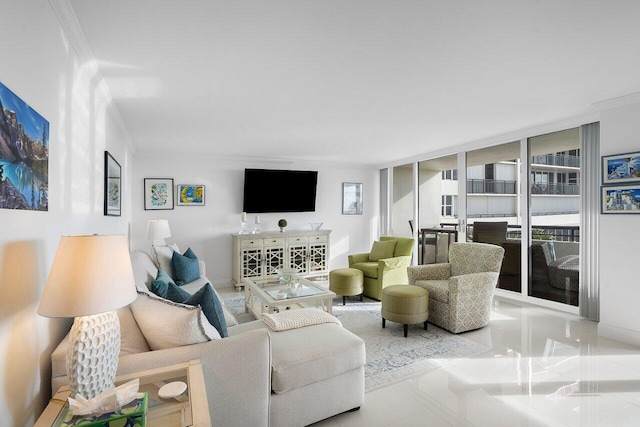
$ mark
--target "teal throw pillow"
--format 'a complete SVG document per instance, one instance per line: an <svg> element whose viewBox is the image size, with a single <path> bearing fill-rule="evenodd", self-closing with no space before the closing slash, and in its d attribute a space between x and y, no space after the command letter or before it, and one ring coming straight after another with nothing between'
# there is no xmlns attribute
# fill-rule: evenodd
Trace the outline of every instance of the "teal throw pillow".
<svg viewBox="0 0 640 427"><path fill-rule="evenodd" d="M178 303L194 306L200 306L205 316L211 325L216 328L223 338L228 336L228 332L226 322L222 308L222 305L217 295L209 283L205 284L202 288L192 295L173 283L169 283L165 299Z"/></svg>
<svg viewBox="0 0 640 427"><path fill-rule="evenodd" d="M195 306L199 305L212 326L215 327L223 338L228 337L228 330L221 303L211 284L208 283L182 303Z"/></svg>
<svg viewBox="0 0 640 427"><path fill-rule="evenodd" d="M151 283L151 291L155 294L163 298L166 298L167 291L169 283L170 284L176 285L172 279L161 267L158 271L156 279Z"/></svg>
<svg viewBox="0 0 640 427"><path fill-rule="evenodd" d="M192 295L187 292L174 283L169 283L167 289L164 299L165 298L171 301L179 303L184 303L184 301L188 299Z"/></svg>
<svg viewBox="0 0 640 427"><path fill-rule="evenodd" d="M181 285L189 283L200 278L199 262L198 259L189 247L183 256L177 252L172 253L171 266L176 280L176 284Z"/></svg>

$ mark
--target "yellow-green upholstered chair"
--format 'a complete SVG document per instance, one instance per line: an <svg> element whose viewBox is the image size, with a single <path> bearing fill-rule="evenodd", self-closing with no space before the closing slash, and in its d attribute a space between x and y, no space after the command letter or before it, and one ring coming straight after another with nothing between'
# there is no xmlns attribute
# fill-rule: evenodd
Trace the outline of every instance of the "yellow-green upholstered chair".
<svg viewBox="0 0 640 427"><path fill-rule="evenodd" d="M382 288L390 285L403 284L408 284L407 268L411 262L411 258L414 245L414 240L410 238L406 238L389 236L382 236L379 241L374 242L371 252L349 255L349 267L361 270L364 276L364 295L380 301L382 294Z"/></svg>
<svg viewBox="0 0 640 427"><path fill-rule="evenodd" d="M497 245L482 243L452 243L449 250L449 263L444 263L413 266L408 268L409 284L423 287L428 291L429 305L429 322L454 333L458 333L483 327L489 323L494 292L504 256L504 249Z"/></svg>

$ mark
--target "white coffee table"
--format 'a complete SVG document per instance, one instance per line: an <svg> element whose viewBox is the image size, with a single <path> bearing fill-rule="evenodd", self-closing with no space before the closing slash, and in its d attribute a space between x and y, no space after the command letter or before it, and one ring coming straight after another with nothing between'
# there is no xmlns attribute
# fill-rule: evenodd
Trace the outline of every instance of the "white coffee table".
<svg viewBox="0 0 640 427"><path fill-rule="evenodd" d="M254 279L244 278L245 290L245 312L251 312L258 320L264 312L271 313L277 312L283 309L293 309L312 306L324 309L327 313L332 313L332 300L337 295L333 292L318 285L303 277L296 277L291 284L285 284L276 278L266 279Z"/></svg>

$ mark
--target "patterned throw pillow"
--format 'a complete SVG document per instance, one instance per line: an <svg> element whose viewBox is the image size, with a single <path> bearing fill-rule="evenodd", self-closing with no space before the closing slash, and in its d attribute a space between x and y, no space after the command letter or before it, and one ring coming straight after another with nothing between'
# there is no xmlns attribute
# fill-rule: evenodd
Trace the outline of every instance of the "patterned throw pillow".
<svg viewBox="0 0 640 427"><path fill-rule="evenodd" d="M397 241L395 240L387 240L383 241L375 241L372 246L369 256L369 261L378 261L382 259L392 258L394 253L395 248Z"/></svg>

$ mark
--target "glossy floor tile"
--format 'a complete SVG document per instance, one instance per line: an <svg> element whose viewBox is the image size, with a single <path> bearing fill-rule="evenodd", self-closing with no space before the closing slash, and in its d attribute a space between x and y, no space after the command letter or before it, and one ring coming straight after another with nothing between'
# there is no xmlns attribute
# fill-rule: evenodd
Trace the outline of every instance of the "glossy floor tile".
<svg viewBox="0 0 640 427"><path fill-rule="evenodd" d="M461 335L493 349L488 352L470 358L458 360L446 366L366 394L364 406L358 411L339 415L313 425L317 426L464 426L519 427L550 426L640 426L640 348L597 337L597 323L564 313L516 302L512 302L496 297L490 326Z"/></svg>

